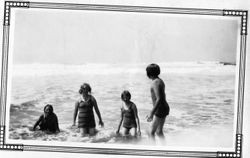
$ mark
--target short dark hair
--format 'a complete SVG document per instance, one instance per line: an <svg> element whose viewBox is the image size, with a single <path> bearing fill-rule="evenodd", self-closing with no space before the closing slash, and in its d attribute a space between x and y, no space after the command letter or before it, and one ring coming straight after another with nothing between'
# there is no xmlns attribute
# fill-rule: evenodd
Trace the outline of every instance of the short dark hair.
<svg viewBox="0 0 250 158"><path fill-rule="evenodd" d="M159 65L153 63L149 65L148 65L146 69L147 75L149 77L158 77L158 76L160 73L160 69Z"/></svg>
<svg viewBox="0 0 250 158"><path fill-rule="evenodd" d="M121 98L123 101L125 96L128 97L129 101L131 99L131 95L129 91L128 90L124 90L121 95Z"/></svg>
<svg viewBox="0 0 250 158"><path fill-rule="evenodd" d="M91 93L91 88L89 84L87 83L83 83L80 88L79 91L80 94L82 94L84 89L88 90L86 91L90 93Z"/></svg>
<svg viewBox="0 0 250 158"><path fill-rule="evenodd" d="M44 113L45 111L45 110L48 106L49 109L49 112L52 113L53 113L53 106L51 104L47 104L44 108Z"/></svg>

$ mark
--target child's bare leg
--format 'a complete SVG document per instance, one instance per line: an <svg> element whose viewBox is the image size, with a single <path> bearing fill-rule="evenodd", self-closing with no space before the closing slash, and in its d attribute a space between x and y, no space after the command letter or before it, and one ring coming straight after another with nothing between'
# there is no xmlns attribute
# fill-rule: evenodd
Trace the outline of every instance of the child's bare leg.
<svg viewBox="0 0 250 158"><path fill-rule="evenodd" d="M157 118L159 119L159 123L158 127L156 131L156 133L159 137L164 138L163 127L164 127L165 119L166 117L162 118Z"/></svg>
<svg viewBox="0 0 250 158"><path fill-rule="evenodd" d="M89 131L90 136L96 135L95 134L95 128L90 128Z"/></svg>
<svg viewBox="0 0 250 158"><path fill-rule="evenodd" d="M150 137L153 138L155 137L155 133L158 127L159 123L159 118L156 116L154 116L151 126Z"/></svg>
<svg viewBox="0 0 250 158"><path fill-rule="evenodd" d="M131 135L135 137L137 136L137 128L131 128Z"/></svg>
<svg viewBox="0 0 250 158"><path fill-rule="evenodd" d="M123 128L123 132L124 136L128 136L129 134L129 129L127 128Z"/></svg>
<svg viewBox="0 0 250 158"><path fill-rule="evenodd" d="M87 128L80 128L80 132L82 137L85 137L87 134Z"/></svg>

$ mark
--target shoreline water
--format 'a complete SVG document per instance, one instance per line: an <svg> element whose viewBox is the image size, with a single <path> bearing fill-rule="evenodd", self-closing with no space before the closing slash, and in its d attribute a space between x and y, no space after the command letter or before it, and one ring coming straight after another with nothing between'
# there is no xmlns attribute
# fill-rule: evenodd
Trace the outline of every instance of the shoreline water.
<svg viewBox="0 0 250 158"><path fill-rule="evenodd" d="M97 66L94 69L94 73L90 71L84 71L89 65L77 68L73 66L60 68L56 67L52 71L41 66L36 68L32 67L26 71L23 67L19 74L14 73L19 69L14 69L11 82L12 86L11 91L9 133L10 139L55 141L78 141L77 133L67 128L72 124L74 104L79 97L78 91L80 85L84 82L88 82L92 87L92 94L96 99L104 121L105 128L100 130L99 135L94 139L83 138L84 142L102 143L127 144L114 136L120 117L120 107L122 103L120 93L125 89L129 90L132 95L132 100L137 106L142 129L143 139L133 142L138 145L146 145L147 129L150 127L145 118L152 107L149 88L150 82L146 77L144 65L138 65L126 66L122 65L114 69L110 66L103 67ZM171 109L170 114L166 120L164 131L166 135L166 146L193 146L191 145L207 147L212 146L228 147L232 145L231 141L234 135L233 123L235 115L234 110L235 76L235 66L210 63L204 64L195 64L187 66L189 64L177 65L173 65L163 64L162 69L161 78L165 81L166 87L166 97ZM59 120L59 126L64 132L54 137L53 136L47 137L41 134L29 132L28 127L33 125L43 111L43 107L47 104L52 104ZM170 72L167 68L171 69ZM112 73L108 72L115 71Z"/></svg>
<svg viewBox="0 0 250 158"><path fill-rule="evenodd" d="M175 148L187 147L196 148L234 148L234 136L231 130L233 130L232 125L227 125L223 127L219 126L211 128L209 127L204 127L196 129L186 129L178 132L174 132L168 131L167 125L164 129L165 139L161 139L156 136L155 140L150 139L148 135L146 130L142 130L142 135L136 138L129 137L123 137L115 133L115 129L100 128L98 127L98 131L96 135L89 137L90 136L81 137L78 129L74 128L73 129L67 125L62 125L61 132L57 134L47 134L41 131L30 131L28 126L24 126L19 130L23 132L12 134L9 139L16 140L31 140L35 141L56 142L87 143L101 143L113 145L113 144L122 145L128 145L151 146L161 146ZM225 137L225 135L231 135L231 137Z"/></svg>

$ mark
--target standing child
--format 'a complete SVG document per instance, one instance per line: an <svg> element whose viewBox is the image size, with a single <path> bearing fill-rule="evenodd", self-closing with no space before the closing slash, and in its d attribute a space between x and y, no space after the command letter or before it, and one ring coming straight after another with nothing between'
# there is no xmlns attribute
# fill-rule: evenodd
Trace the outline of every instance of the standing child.
<svg viewBox="0 0 250 158"><path fill-rule="evenodd" d="M60 132L58 124L58 119L56 115L53 111L53 106L49 104L47 104L44 108L44 114L40 116L38 120L35 124L33 128L33 130L36 130L36 127L39 126L40 130L45 131L51 133L53 133Z"/></svg>
<svg viewBox="0 0 250 158"><path fill-rule="evenodd" d="M141 135L140 126L137 109L136 105L130 100L131 98L131 96L130 92L125 90L121 95L121 98L124 103L121 108L121 119L119 124L118 129L116 133L118 134L120 130L121 125L123 122L123 126L124 134L126 137L130 132L131 129L132 131L132 135L134 136ZM138 126L138 130L137 132L137 128Z"/></svg>
<svg viewBox="0 0 250 158"><path fill-rule="evenodd" d="M80 130L82 136L86 136L86 134L88 134L92 137L95 133L95 127L96 127L94 114L93 111L93 107L99 119L99 125L104 126L98 106L95 98L91 94L91 88L89 84L85 83L80 87L79 94L80 92L81 96L80 100L75 103L75 108L73 120L73 126L75 126L75 123L77 115L78 115L78 126Z"/></svg>
<svg viewBox="0 0 250 158"><path fill-rule="evenodd" d="M154 138L155 134L155 133L160 137L164 138L163 128L165 121L166 117L169 113L170 109L168 104L166 100L165 89L165 85L162 79L160 78L159 77L160 71L160 67L156 64L151 64L147 66L146 70L148 78L152 80L151 86L150 88L151 96L153 104L153 107L150 113L147 117L147 121L150 122L152 121L150 136Z"/></svg>

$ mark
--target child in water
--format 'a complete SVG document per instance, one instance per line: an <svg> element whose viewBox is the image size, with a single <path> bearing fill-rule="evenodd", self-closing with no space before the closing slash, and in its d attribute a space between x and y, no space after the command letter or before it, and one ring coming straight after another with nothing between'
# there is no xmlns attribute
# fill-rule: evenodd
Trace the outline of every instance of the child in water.
<svg viewBox="0 0 250 158"><path fill-rule="evenodd" d="M80 132L82 136L86 136L86 134L89 134L91 136L93 136L94 135L96 131L95 127L96 127L95 119L93 109L93 107L99 119L99 125L104 126L100 112L95 98L91 94L91 88L89 84L87 83L83 83L85 84L81 85L79 92L81 96L81 97L75 104L75 109L73 119L73 126L75 126L76 118L78 114L78 126L80 130Z"/></svg>
<svg viewBox="0 0 250 158"><path fill-rule="evenodd" d="M45 131L49 133L55 133L60 132L60 130L58 124L58 119L56 115L53 111L53 106L49 104L47 104L44 108L44 114L41 115L38 120L33 127L33 130L36 130L36 127L39 126L39 130Z"/></svg>
<svg viewBox="0 0 250 158"><path fill-rule="evenodd" d="M159 77L160 73L160 69L159 65L155 64L151 64L147 66L146 70L148 78L152 80L151 86L150 89L153 106L153 107L148 116L147 117L147 121L150 122L152 121L150 135L151 138L155 138L155 132L159 137L164 138L163 128L164 126L166 117L169 115L170 109L170 108L167 101L166 102L165 86L164 81Z"/></svg>
<svg viewBox="0 0 250 158"><path fill-rule="evenodd" d="M122 122L123 124L124 136L130 135L129 134L131 129L132 131L132 136L134 136L141 135L140 126L137 109L136 105L129 99L131 99L131 95L129 91L126 90L122 92L121 97L121 98L124 103L121 108L121 119L117 130L116 133L119 134L120 129ZM138 132L137 130L138 127Z"/></svg>

